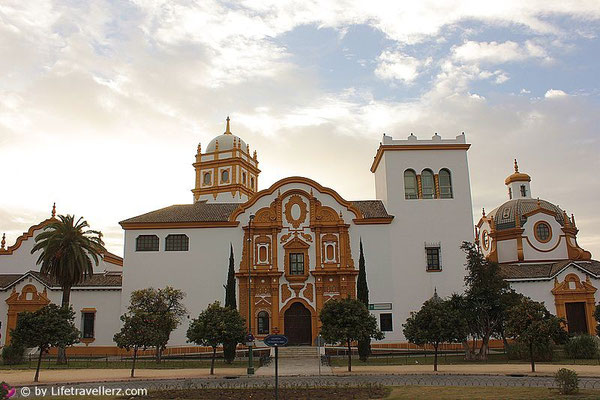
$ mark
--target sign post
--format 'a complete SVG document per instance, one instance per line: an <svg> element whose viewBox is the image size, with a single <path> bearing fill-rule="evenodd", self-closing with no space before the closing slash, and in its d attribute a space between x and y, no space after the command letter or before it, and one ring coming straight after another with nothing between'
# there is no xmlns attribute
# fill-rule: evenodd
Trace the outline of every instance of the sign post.
<svg viewBox="0 0 600 400"><path fill-rule="evenodd" d="M288 342L288 338L283 335L269 335L264 339L264 343L268 346L275 348L275 399L278 400L278 348L281 346L285 346Z"/></svg>
<svg viewBox="0 0 600 400"><path fill-rule="evenodd" d="M323 344L324 341L320 333L319 333L316 340L317 344L318 358L318 363L319 377L321 374L321 346L325 345Z"/></svg>

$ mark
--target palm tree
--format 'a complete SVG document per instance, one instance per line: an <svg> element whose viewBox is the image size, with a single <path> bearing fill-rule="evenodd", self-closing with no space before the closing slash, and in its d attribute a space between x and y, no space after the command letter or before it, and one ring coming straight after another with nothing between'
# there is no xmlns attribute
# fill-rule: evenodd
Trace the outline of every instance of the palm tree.
<svg viewBox="0 0 600 400"><path fill-rule="evenodd" d="M101 238L102 234L98 231L84 229L89 227L88 223L81 216L75 223L75 216L69 215L58 215L58 219L46 226L45 230L34 238L36 243L31 251L32 255L37 251L42 250L36 264L41 266L40 272L51 276L59 283L63 291L62 306L68 306L70 302L70 294L71 288L93 274L92 260L97 266L101 255L105 253L104 243Z"/></svg>
<svg viewBox="0 0 600 400"><path fill-rule="evenodd" d="M106 252L102 238L102 234L98 231L85 229L89 227L88 223L81 217L75 221L75 216L69 215L58 215L58 219L47 225L43 232L35 237L36 243L31 251L32 254L40 250L41 252L36 264L41 265L40 272L48 275L56 280L63 290L62 307L69 307L71 288L93 274L92 260L98 266L99 257ZM66 357L63 349L59 349L59 362L66 362Z"/></svg>

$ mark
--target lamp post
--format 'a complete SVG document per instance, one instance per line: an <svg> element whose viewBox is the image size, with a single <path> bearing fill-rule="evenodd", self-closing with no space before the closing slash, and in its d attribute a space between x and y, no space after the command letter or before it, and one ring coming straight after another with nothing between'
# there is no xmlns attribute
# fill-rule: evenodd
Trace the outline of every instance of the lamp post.
<svg viewBox="0 0 600 400"><path fill-rule="evenodd" d="M249 216L248 235L248 332L249 330L248 337L250 340L252 337L252 312L251 289L251 269L252 261L251 257L252 253L252 239L251 224L255 216L253 214ZM253 356L252 341L248 340L248 362L247 375L254 375Z"/></svg>

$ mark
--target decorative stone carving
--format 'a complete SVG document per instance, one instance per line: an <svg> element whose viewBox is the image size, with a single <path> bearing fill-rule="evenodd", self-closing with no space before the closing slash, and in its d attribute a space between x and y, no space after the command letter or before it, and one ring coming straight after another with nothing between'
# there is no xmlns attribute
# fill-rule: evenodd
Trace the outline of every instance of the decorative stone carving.
<svg viewBox="0 0 600 400"><path fill-rule="evenodd" d="M287 222L291 224L295 229L298 229L300 225L306 220L307 214L307 206L304 202L300 196L295 194L291 196L289 200L285 206L285 215ZM294 218L292 209L296 206L299 208L299 216L296 218Z"/></svg>

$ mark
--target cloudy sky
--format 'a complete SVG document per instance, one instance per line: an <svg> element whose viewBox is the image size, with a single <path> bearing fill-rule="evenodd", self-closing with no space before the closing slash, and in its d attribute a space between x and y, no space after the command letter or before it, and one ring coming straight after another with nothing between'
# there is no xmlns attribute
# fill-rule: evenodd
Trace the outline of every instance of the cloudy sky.
<svg viewBox="0 0 600 400"><path fill-rule="evenodd" d="M83 215L95 229L103 230L109 250L122 255L120 220L164 206L191 202L194 177L192 165L198 141L205 144L224 130L224 117L232 117L232 130L258 151L261 171L260 189L285 176L300 175L312 178L352 200L374 198L374 180L369 168L383 132L401 139L413 132L424 139L436 133L451 138L464 130L472 146L469 154L475 222L485 206L489 211L508 198L503 181L512 170L512 158L518 158L522 171L531 174L533 196L547 199L574 213L580 230L579 243L600 258L599 180L600 124L600 4L597 0L414 1L208 1L35 1L3 0L0 4L0 232L6 232L9 246L29 226L48 217L54 201L60 213Z"/></svg>

